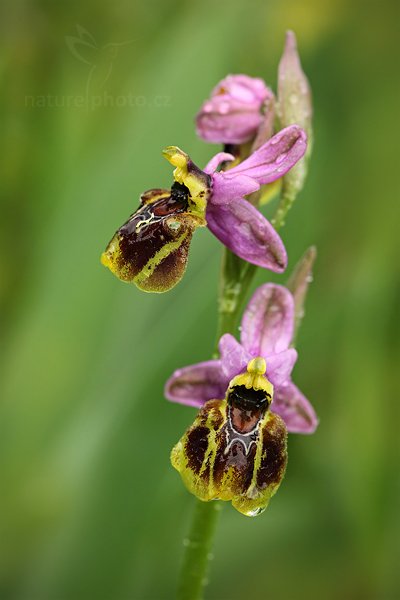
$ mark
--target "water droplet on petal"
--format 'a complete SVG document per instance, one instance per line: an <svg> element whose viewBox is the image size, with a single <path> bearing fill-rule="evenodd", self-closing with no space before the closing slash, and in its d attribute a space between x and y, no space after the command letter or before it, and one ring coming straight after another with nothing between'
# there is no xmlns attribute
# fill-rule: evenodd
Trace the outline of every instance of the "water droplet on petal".
<svg viewBox="0 0 400 600"><path fill-rule="evenodd" d="M182 224L178 221L171 219L167 221L167 225L169 229L175 232L176 232L180 229L181 225Z"/></svg>
<svg viewBox="0 0 400 600"><path fill-rule="evenodd" d="M287 155L286 153L282 153L277 157L275 162L278 164L282 162L283 162Z"/></svg>
<svg viewBox="0 0 400 600"><path fill-rule="evenodd" d="M256 516L264 512L265 508L257 508L253 510L251 510L247 512L246 513L247 516Z"/></svg>
<svg viewBox="0 0 400 600"><path fill-rule="evenodd" d="M219 113L222 114L227 114L229 111L229 103L225 102L224 102L220 104L219 109Z"/></svg>

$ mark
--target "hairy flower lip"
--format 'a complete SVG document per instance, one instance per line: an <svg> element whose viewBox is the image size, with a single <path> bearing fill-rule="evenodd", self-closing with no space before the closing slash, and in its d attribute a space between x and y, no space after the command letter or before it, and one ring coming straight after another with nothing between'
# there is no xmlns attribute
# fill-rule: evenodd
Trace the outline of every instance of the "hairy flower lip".
<svg viewBox="0 0 400 600"><path fill-rule="evenodd" d="M295 310L293 296L285 287L269 283L263 285L256 290L244 312L241 327L241 343L228 333L221 337L219 345L220 358L180 369L174 372L165 385L165 396L169 400L183 404L199 407L212 398L224 397L230 381L237 375L244 372L248 363L253 358L260 357L265 358L268 378L274 386L274 399L271 406L271 410L281 416L285 422L289 432L295 433L312 434L319 423L312 405L292 382L290 375L297 358L297 352L290 346L294 330Z"/></svg>

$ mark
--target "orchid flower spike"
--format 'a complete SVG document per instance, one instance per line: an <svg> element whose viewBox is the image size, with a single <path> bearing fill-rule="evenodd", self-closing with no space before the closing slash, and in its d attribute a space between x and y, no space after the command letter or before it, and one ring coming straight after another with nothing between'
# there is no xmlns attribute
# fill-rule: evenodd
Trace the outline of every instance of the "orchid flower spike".
<svg viewBox="0 0 400 600"><path fill-rule="evenodd" d="M297 351L290 346L294 335L295 319L295 303L292 295L284 286L268 283L258 288L251 299L243 315L240 331L240 343L230 334L223 335L219 342L220 358L186 367L175 371L165 385L165 394L168 400L201 408L209 399L224 398L231 379L245 372L249 361L260 356L266 362L266 376L273 386L274 390L271 411L281 416L289 432L307 434L313 433L317 426L318 420L311 404L291 380L291 373L297 358Z"/></svg>
<svg viewBox="0 0 400 600"><path fill-rule="evenodd" d="M150 292L163 292L170 289L179 282L185 272L191 238L195 229L200 226L205 226L226 246L241 258L251 263L279 273L285 270L287 263L286 250L280 237L266 218L245 199L246 195L258 190L261 185L275 181L289 171L305 153L307 144L305 132L295 124L279 132L241 163L226 171L216 171L221 164L235 159L232 155L218 152L203 170L199 169L185 152L174 146L167 147L162 154L175 167L172 189L152 189L141 195L139 207L124 225L118 229L100 259L120 280L134 283L142 290Z"/></svg>
<svg viewBox="0 0 400 600"><path fill-rule="evenodd" d="M262 79L250 77L246 75L229 75L218 83L212 91L210 98L204 102L196 118L196 131L199 137L208 142L227 144L241 144L249 141L254 138L263 120L262 111L273 109L274 99L274 94L265 84Z"/></svg>

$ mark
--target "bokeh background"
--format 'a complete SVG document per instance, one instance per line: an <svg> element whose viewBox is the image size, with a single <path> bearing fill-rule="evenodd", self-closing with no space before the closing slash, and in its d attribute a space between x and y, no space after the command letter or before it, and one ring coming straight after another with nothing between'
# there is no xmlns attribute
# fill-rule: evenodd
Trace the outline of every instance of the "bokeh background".
<svg viewBox="0 0 400 600"><path fill-rule="evenodd" d="M0 7L1 147L1 186L2 190L0 270L1 319L0 402L0 597L5 600L161 600L173 598L186 533L194 502L169 464L169 450L192 420L195 411L163 400L163 383L174 368L207 359L213 347L216 327L216 294L221 248L207 231L196 232L185 279L167 295L148 295L118 281L100 265L99 255L114 231L136 207L141 190L170 184L172 170L159 154L165 145L178 144L201 165L217 150L195 138L193 116L213 85L228 72L262 76L274 87L286 28L296 30L304 68L312 83L315 107L315 145L308 182L291 212L282 234L293 266L308 245L317 244L319 254L298 341L299 359L293 377L315 406L322 422L314 437L290 436L290 463L285 481L266 513L257 519L244 518L226 504L218 529L207 597L216 600L312 599L391 600L400 598L399 363L399 152L398 3L336 0L183 1L73 0L66 2L7 0ZM91 44L81 45L75 38L92 36ZM264 271L253 285L272 278Z"/></svg>

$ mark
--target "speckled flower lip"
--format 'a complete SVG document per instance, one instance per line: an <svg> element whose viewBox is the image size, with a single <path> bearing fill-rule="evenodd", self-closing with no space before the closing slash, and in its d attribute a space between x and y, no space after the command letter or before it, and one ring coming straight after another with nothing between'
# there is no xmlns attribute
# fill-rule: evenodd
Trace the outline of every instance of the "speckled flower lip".
<svg viewBox="0 0 400 600"><path fill-rule="evenodd" d="M271 498L279 488L285 473L287 461L287 430L284 422L280 417L269 410L274 393L273 386L265 375L266 363L262 357L256 357L248 362L245 372L236 376L230 381L225 398L210 400L203 405L194 422L171 451L171 463L180 474L188 490L203 501L216 500L231 501L234 508L244 515L253 517L258 515L265 510Z"/></svg>

